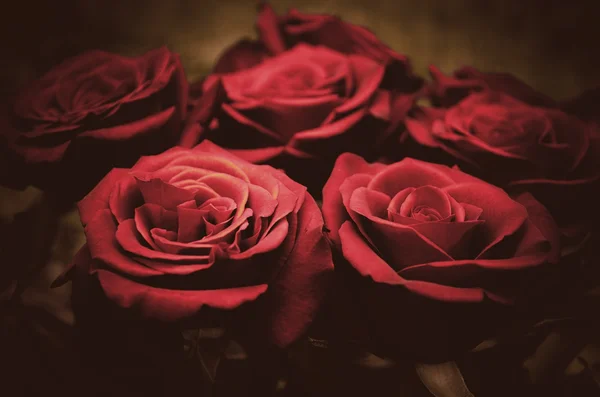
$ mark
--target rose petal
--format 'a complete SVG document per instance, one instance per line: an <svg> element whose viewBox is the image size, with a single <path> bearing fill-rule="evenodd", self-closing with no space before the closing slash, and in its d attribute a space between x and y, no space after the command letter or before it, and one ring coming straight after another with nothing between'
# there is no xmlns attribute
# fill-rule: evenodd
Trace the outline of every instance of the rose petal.
<svg viewBox="0 0 600 397"><path fill-rule="evenodd" d="M177 206L187 201L194 199L194 193L190 191L178 188L165 182L160 179L143 180L136 177L136 183L145 203L150 204L155 204L170 211L176 211Z"/></svg>
<svg viewBox="0 0 600 397"><path fill-rule="evenodd" d="M314 318L327 289L333 267L330 248L323 233L323 221L318 207L312 197L307 196L298 214L297 235L293 250L278 275L276 281L271 287L270 301L274 310L270 315L270 333L275 344L281 347L287 346L303 334Z"/></svg>
<svg viewBox="0 0 600 397"><path fill-rule="evenodd" d="M338 157L327 181L323 188L323 202L322 206L325 223L329 230L329 236L334 242L339 242L338 235L338 231L345 220L350 219L344 207L340 187L349 176L356 174L362 174L373 175L385 167L383 164L369 164L362 158L354 154L348 153L344 153Z"/></svg>
<svg viewBox="0 0 600 397"><path fill-rule="evenodd" d="M356 80L356 89L354 95L336 109L336 113L345 113L353 110L360 106L365 106L375 95L377 90L380 86L384 75L384 68L380 65L365 57L354 55L350 55L348 59L352 68L353 76Z"/></svg>
<svg viewBox="0 0 600 397"><path fill-rule="evenodd" d="M236 204L236 212L234 216L237 217L241 215L244 211L250 194L249 191L249 186L247 182L226 174L218 173L213 173L203 177L198 181L207 185L221 196L231 198Z"/></svg>
<svg viewBox="0 0 600 397"><path fill-rule="evenodd" d="M155 204L145 204L135 209L135 213L134 222L137 230L150 247L154 249L158 249L153 239L150 234L150 229L157 227L172 230L177 228L177 217L176 213L166 210Z"/></svg>
<svg viewBox="0 0 600 397"><path fill-rule="evenodd" d="M118 188L114 186L123 178L127 177L129 171L126 169L115 168L108 173L96 186L93 190L89 193L77 204L81 221L84 226L90 222L98 212L109 208L109 199L112 191Z"/></svg>
<svg viewBox="0 0 600 397"><path fill-rule="evenodd" d="M370 202L381 201L378 206L385 210L389 203L389 198L380 192L373 191L361 186L353 191L347 208L356 225L364 236L368 237L387 260L393 268L399 270L404 267L424 262L444 260L449 260L452 258L438 246L411 226L400 225L375 216L370 209Z"/></svg>
<svg viewBox="0 0 600 397"><path fill-rule="evenodd" d="M411 193L406 198L399 208L399 214L403 216L409 216L417 206L427 207L437 211L442 219L449 217L452 213L452 206L447 194L439 188L432 186L422 186L417 188Z"/></svg>
<svg viewBox="0 0 600 397"><path fill-rule="evenodd" d="M446 192L458 201L473 205L483 210L479 219L485 221L479 228L477 235L481 239L482 249L477 258L485 258L486 252L507 237L518 231L527 218L527 210L520 204L514 201L502 190L491 185L485 184L478 184L464 183L443 188Z"/></svg>
<svg viewBox="0 0 600 397"><path fill-rule="evenodd" d="M368 185L368 189L379 191L386 194L391 197L402 190L409 187L432 186L441 188L455 184L454 182L443 170L428 163L417 160L407 158L403 160L387 167L375 176Z"/></svg>
<svg viewBox="0 0 600 397"><path fill-rule="evenodd" d="M225 310L232 310L247 302L255 300L267 290L267 285L263 284L249 287L209 290L176 290L151 287L122 277L110 272L101 270L97 272L99 281L107 297L123 308L139 310L144 317L170 322L189 318L198 314L203 307L210 307Z"/></svg>
<svg viewBox="0 0 600 397"><path fill-rule="evenodd" d="M346 221L340 229L340 236L341 244L344 256L357 271L362 275L370 278L377 283L402 286L407 289L420 295L443 301L476 302L483 301L485 294L480 288L458 288L422 281L416 281L403 279L400 275L389 266L385 261L375 254L362 238L350 221Z"/></svg>
<svg viewBox="0 0 600 397"><path fill-rule="evenodd" d="M138 263L128 256L123 253L119 246L115 237L117 230L117 226L111 214L108 210L101 210L96 215L93 222L88 223L85 229L87 240L87 244L92 258L98 261L103 267L107 267L121 273L129 275L133 277L148 277L162 275L163 273ZM131 227L131 236L135 236L135 225L132 220L129 220Z"/></svg>

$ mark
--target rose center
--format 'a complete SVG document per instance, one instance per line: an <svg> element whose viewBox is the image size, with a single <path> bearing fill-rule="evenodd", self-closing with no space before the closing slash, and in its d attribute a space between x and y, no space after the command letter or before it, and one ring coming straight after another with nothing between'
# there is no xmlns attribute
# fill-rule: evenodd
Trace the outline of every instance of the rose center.
<svg viewBox="0 0 600 397"><path fill-rule="evenodd" d="M397 193L391 201L388 207L388 219L394 222L407 224L416 222L418 223L433 222L451 219L453 212L452 204L446 192L434 186L424 186L416 188L407 188Z"/></svg>
<svg viewBox="0 0 600 397"><path fill-rule="evenodd" d="M424 222L429 222L442 220L442 217L438 211L432 208L425 206L418 206L413 208L411 212L411 217L417 220Z"/></svg>

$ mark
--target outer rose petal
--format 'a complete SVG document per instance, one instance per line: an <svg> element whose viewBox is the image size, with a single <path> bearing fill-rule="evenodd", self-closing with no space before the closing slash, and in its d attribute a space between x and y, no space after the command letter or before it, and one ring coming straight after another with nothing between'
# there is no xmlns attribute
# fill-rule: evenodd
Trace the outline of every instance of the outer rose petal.
<svg viewBox="0 0 600 397"><path fill-rule="evenodd" d="M222 79L217 75L212 75L198 84L198 89L201 93L187 118L179 143L182 147L190 148L202 140L205 134L205 130L213 119L216 113L226 98L225 90L222 83Z"/></svg>
<svg viewBox="0 0 600 397"><path fill-rule="evenodd" d="M108 173L91 192L88 193L82 200L78 202L78 208L81 221L84 226L88 224L95 216L99 211L109 209L109 198L117 182L128 176L129 170L127 169L115 168Z"/></svg>
<svg viewBox="0 0 600 397"><path fill-rule="evenodd" d="M351 153L343 153L337 159L333 168L330 176L323 188L323 202L322 206L325 223L329 231L329 236L334 242L339 243L338 231L341 226L349 217L344 207L340 187L345 180L350 176L356 174L361 174L374 175L381 170L385 168L385 165L376 163L372 164L367 163L362 157Z"/></svg>
<svg viewBox="0 0 600 397"><path fill-rule="evenodd" d="M351 222L346 222L341 229L340 234L344 256L359 273L365 278L360 287L354 294L360 294L360 306L355 308L361 319L368 328L372 348L376 354L394 357L413 357L422 360L448 360L458 352L463 352L481 341L495 325L503 321L503 305L491 304L483 290L479 288L459 288L421 281L404 279L377 256L361 237ZM480 320L474 322L473 318Z"/></svg>
<svg viewBox="0 0 600 397"><path fill-rule="evenodd" d="M549 242L551 246L551 250L548 255L548 260L553 263L557 263L560 257L560 233L557 225L550 212L538 201L529 193L523 193L514 198L527 209L529 219Z"/></svg>
<svg viewBox="0 0 600 397"><path fill-rule="evenodd" d="M267 285L263 284L255 286L239 288L195 291L191 290L175 290L156 288L134 282L109 271L98 270L97 275L101 285L108 298L124 308L134 308L139 310L144 317L170 322L188 318L196 314L205 306L220 309L234 309L246 302L254 301L267 290Z"/></svg>
<svg viewBox="0 0 600 397"><path fill-rule="evenodd" d="M323 298L333 269L333 265L330 247L323 233L323 220L318 207L313 198L307 195L303 205L298 214L297 233L296 241L293 250L289 256L287 262L278 275L269 295L272 300L273 310L271 321L273 340L278 346L285 347L298 338L307 328L312 321Z"/></svg>

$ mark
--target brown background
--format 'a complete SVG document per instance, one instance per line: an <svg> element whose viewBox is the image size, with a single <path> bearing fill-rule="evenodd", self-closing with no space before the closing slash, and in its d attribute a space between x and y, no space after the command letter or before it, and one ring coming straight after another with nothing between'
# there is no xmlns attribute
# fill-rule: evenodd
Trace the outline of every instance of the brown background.
<svg viewBox="0 0 600 397"><path fill-rule="evenodd" d="M485 70L511 72L549 94L558 97L574 95L586 87L600 83L600 26L598 22L600 6L598 1L520 0L276 0L271 2L278 12L283 12L292 5L306 12L324 12L336 14L349 21L368 26L393 48L410 56L417 71L425 75L428 64L433 63L448 72L462 65L469 64ZM221 50L242 36L253 35L256 1L246 0L73 0L51 1L18 0L1 14L3 58L0 74L3 90L10 90L69 55L87 48L97 48L132 54L165 44L180 53L189 76L193 78L207 72Z"/></svg>

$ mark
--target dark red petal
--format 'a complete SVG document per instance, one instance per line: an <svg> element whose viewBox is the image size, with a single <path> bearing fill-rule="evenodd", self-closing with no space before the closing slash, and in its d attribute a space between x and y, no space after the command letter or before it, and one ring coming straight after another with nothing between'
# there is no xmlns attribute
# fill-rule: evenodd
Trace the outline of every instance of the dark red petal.
<svg viewBox="0 0 600 397"><path fill-rule="evenodd" d="M272 54L278 54L285 51L286 47L285 43L280 31L279 22L277 15L269 4L264 3L260 5L259 13L257 19L256 26L261 40Z"/></svg>
<svg viewBox="0 0 600 397"><path fill-rule="evenodd" d="M480 219L480 217L483 211L482 209L471 204L463 203L459 203L460 206L464 209L465 213L465 220L467 221L476 220Z"/></svg>
<svg viewBox="0 0 600 397"><path fill-rule="evenodd" d="M347 208L356 225L364 236L368 238L395 270L399 270L407 266L431 261L448 260L453 259L433 242L410 226L406 226L391 222L376 216L371 212L369 202L382 201L379 207L386 208L389 203L389 198L382 193L362 187L354 190L351 197Z"/></svg>
<svg viewBox="0 0 600 397"><path fill-rule="evenodd" d="M448 218L452 213L452 206L447 194L439 188L432 186L422 186L417 188L405 198L399 209L399 214L403 216L409 216L417 206L424 206L435 210L440 214L441 218Z"/></svg>
<svg viewBox="0 0 600 397"><path fill-rule="evenodd" d="M159 155L143 156L139 159L131 169L132 172L147 173L153 172L164 168L176 159L186 156L189 152L184 148L177 146L169 149L163 152Z"/></svg>
<svg viewBox="0 0 600 397"><path fill-rule="evenodd" d="M268 191L261 187L256 185L249 185L249 190L248 207L252 209L255 216L260 217L268 217L274 214L275 210L278 205L278 202Z"/></svg>
<svg viewBox="0 0 600 397"><path fill-rule="evenodd" d="M270 229L268 233L253 246L240 253L236 253L229 255L229 258L233 260L244 260L256 255L273 251L281 246L289 233L289 224L286 219L282 219Z"/></svg>
<svg viewBox="0 0 600 397"><path fill-rule="evenodd" d="M412 138L420 144L431 147L436 147L440 145L435 134L432 133L434 121L438 120L441 121L445 119L446 109L441 109L429 107L423 107L416 110L413 115L405 120L406 129L410 134Z"/></svg>
<svg viewBox="0 0 600 397"><path fill-rule="evenodd" d="M220 77L216 75L212 75L202 82L202 92L201 96L194 105L188 116L180 138L179 143L182 147L191 148L203 139L207 129L210 124L214 119L217 112L226 98L226 94Z"/></svg>
<svg viewBox="0 0 600 397"><path fill-rule="evenodd" d="M357 271L362 275L366 277L370 277L374 282L384 284L401 286L413 292L433 299L445 301L472 302L478 302L484 299L484 294L482 290L478 288L458 288L422 281L405 280L395 271L367 245L351 222L347 220L340 229L340 236L341 244L344 256Z"/></svg>
<svg viewBox="0 0 600 397"><path fill-rule="evenodd" d="M323 202L322 206L325 222L330 232L329 236L334 242L339 242L338 235L339 228L349 217L344 206L342 195L340 191L341 186L347 178L355 174L362 174L373 175L385 167L385 165L376 163L372 164L367 163L364 159L354 154L348 153L344 153L339 156L323 189Z"/></svg>
<svg viewBox="0 0 600 397"><path fill-rule="evenodd" d="M409 187L402 190L395 195L390 202L388 210L399 215L400 215L400 208L408 196L417 189L414 187Z"/></svg>
<svg viewBox="0 0 600 397"><path fill-rule="evenodd" d="M135 208L143 203L143 198L135 179L129 172L116 182L113 189L109 197L109 207L113 215L119 223L127 219L133 218Z"/></svg>
<svg viewBox="0 0 600 397"><path fill-rule="evenodd" d="M479 219L485 221L479 228L477 234L480 239L482 246L480 257L484 257L487 251L503 240L503 239L516 233L526 220L528 215L526 208L522 205L514 201L502 190L492 185L486 184L463 183L445 188L446 192L458 201L473 205L483 210Z"/></svg>
<svg viewBox="0 0 600 397"><path fill-rule="evenodd" d="M158 288L140 284L111 272L100 270L97 275L101 285L108 298L120 306L125 308L139 310L144 317L156 319L169 322L187 319L198 314L203 307L208 307L225 310L232 310L247 302L255 300L267 290L267 284L247 287L225 289L188 291Z"/></svg>
<svg viewBox="0 0 600 397"><path fill-rule="evenodd" d="M333 267L330 247L323 233L323 220L318 207L313 198L307 195L298 214L297 235L293 250L277 277L275 283L269 287L272 293L271 297L274 311L270 319L272 339L277 345L283 347L287 346L303 334L314 318L327 289Z"/></svg>
<svg viewBox="0 0 600 397"><path fill-rule="evenodd" d="M157 179L143 180L136 177L136 184L143 197L144 202L150 204L155 204L168 210L175 211L178 205L194 199L194 193L190 191L181 189Z"/></svg>
<svg viewBox="0 0 600 397"><path fill-rule="evenodd" d="M247 182L227 174L217 173L212 173L200 179L199 182L204 183L216 192L221 196L231 198L236 204L236 212L235 216L239 216L244 212L250 194L249 191L249 186Z"/></svg>
<svg viewBox="0 0 600 397"><path fill-rule="evenodd" d="M134 221L136 228L140 235L152 249L158 249L150 233L152 228L161 228L169 230L175 230L177 227L177 215L174 211L169 211L157 205L147 203L135 209Z"/></svg>
<svg viewBox="0 0 600 397"><path fill-rule="evenodd" d="M384 67L365 57L354 55L350 55L349 60L356 84L354 95L336 109L336 112L342 114L353 110L361 106L365 106L374 97L382 82L384 73Z"/></svg>
<svg viewBox="0 0 600 397"><path fill-rule="evenodd" d="M87 239L87 243L91 257L99 262L102 266L133 277L147 277L163 275L163 273L143 265L135 261L130 257L124 254L115 237L117 230L117 226L109 210L101 210L96 215L93 222L88 223L85 229ZM131 235L135 235L135 226L132 219L128 221L132 224ZM92 268L92 272L96 270Z"/></svg>
<svg viewBox="0 0 600 397"><path fill-rule="evenodd" d="M267 163L277 157L284 153L285 148L282 146L277 146L273 147L269 147L254 149L231 149L230 151L237 156L249 162L258 164L262 164Z"/></svg>
<svg viewBox="0 0 600 397"><path fill-rule="evenodd" d="M175 107L171 107L161 112L151 115L146 118L132 122L128 124L122 124L116 127L92 130L86 131L78 135L81 138L87 137L102 140L108 140L123 141L140 135L141 134L153 132L158 130L168 122L172 118L175 111Z"/></svg>
<svg viewBox="0 0 600 397"><path fill-rule="evenodd" d="M149 259L148 266L154 267L152 261L156 260L157 264L164 263L168 263L169 265L159 269L161 272L170 269L176 272L180 267L182 271L189 272L185 270L186 267L190 269L196 266L200 268L204 268L209 267L208 260L208 255L203 254L197 255L182 255L156 250L145 246L139 241L138 234L134 221L129 219L119 225L114 235L116 240L122 249L135 256L143 258ZM177 242L169 241L163 238L162 243L178 244ZM131 273L126 272L124 273L132 275Z"/></svg>
<svg viewBox="0 0 600 397"><path fill-rule="evenodd" d="M87 225L99 211L109 209L109 198L113 190L118 189L115 185L119 183L122 179L127 177L129 171L126 169L115 168L108 173L98 184L98 185L80 201L78 203L79 214L83 225Z"/></svg>
<svg viewBox="0 0 600 397"><path fill-rule="evenodd" d="M428 185L440 188L456 184L452 178L447 175L447 167L442 168L425 162L409 158L403 160L387 167L372 179L368 186L369 189L379 191L393 197L400 191L409 187L419 187Z"/></svg>
<svg viewBox="0 0 600 397"><path fill-rule="evenodd" d="M548 261L555 263L559 262L561 248L560 245L560 231L554 219L547 209L529 193L524 193L517 196L515 200L527 209L529 220L536 230L540 232L544 239L549 243L550 247L548 251ZM527 240L524 236L523 241Z"/></svg>

